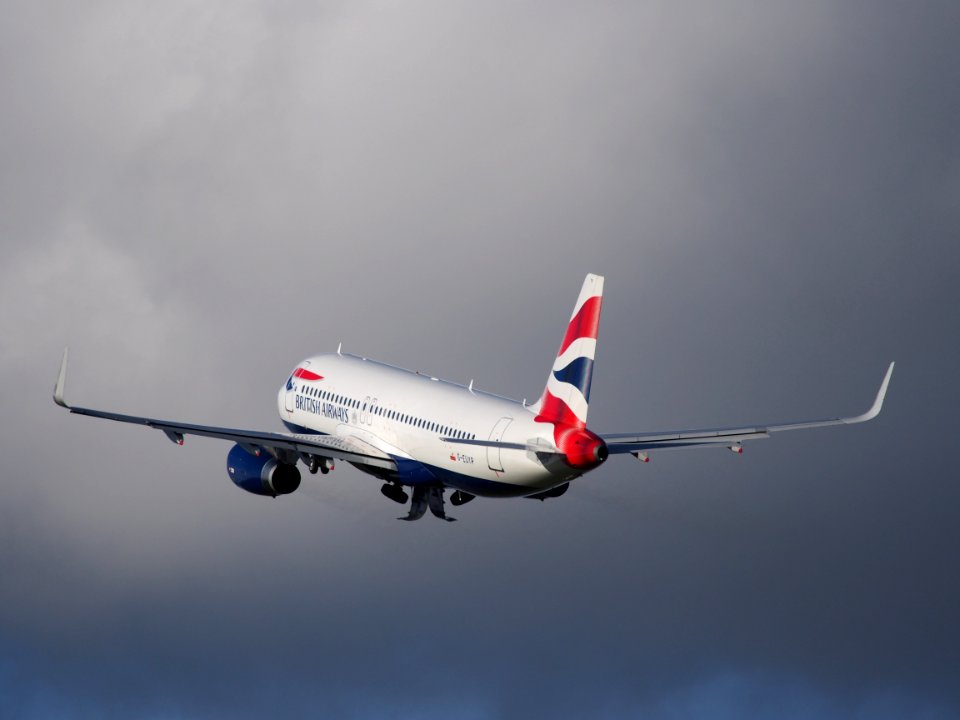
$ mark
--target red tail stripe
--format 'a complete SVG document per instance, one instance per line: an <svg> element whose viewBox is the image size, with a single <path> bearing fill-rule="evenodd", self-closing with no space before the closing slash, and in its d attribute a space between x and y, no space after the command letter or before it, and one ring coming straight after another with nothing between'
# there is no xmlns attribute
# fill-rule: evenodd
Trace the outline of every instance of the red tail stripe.
<svg viewBox="0 0 960 720"><path fill-rule="evenodd" d="M585 428L585 423L580 420L563 400L557 398L548 391L545 391L543 400L540 411L535 418L535 422L548 422L570 427L581 428Z"/></svg>
<svg viewBox="0 0 960 720"><path fill-rule="evenodd" d="M593 296L586 301L575 316L571 319L559 351L558 356L563 354L570 344L580 338L590 338L594 339L598 338L598 333L602 296Z"/></svg>
<svg viewBox="0 0 960 720"><path fill-rule="evenodd" d="M303 368L298 368L293 373L294 377L301 378L301 379L311 381L322 380L323 376L320 375Z"/></svg>

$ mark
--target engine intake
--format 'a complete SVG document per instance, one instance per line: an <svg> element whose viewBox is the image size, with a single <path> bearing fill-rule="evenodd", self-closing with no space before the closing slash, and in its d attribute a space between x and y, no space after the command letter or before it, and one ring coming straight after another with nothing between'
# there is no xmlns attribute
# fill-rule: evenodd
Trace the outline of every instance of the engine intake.
<svg viewBox="0 0 960 720"><path fill-rule="evenodd" d="M229 476L235 485L248 492L258 495L274 497L294 492L300 486L301 478L300 473L295 465L281 463L266 452L262 452L259 456L252 454L237 443L229 452L227 458L227 468Z"/></svg>

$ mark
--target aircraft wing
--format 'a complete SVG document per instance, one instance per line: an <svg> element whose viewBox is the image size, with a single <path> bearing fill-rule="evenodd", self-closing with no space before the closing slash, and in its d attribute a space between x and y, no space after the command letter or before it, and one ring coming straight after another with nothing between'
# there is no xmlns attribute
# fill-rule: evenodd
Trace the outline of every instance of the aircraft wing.
<svg viewBox="0 0 960 720"><path fill-rule="evenodd" d="M229 440L247 447L256 454L256 448L263 448L279 459L286 459L293 462L302 454L315 455L392 470L396 470L396 463L389 455L356 438L325 435L279 433L202 425L122 414L106 411L72 406L66 403L63 396L68 352L65 350L54 394L54 402L72 413L150 427L163 431L169 439L182 446L185 434Z"/></svg>
<svg viewBox="0 0 960 720"><path fill-rule="evenodd" d="M742 441L769 437L774 432L860 423L873 419L880 413L894 367L891 361L872 406L862 415L808 421L750 426L628 434L606 434L601 436L606 443L611 454L632 453L645 460L645 451L709 446L726 447L740 453Z"/></svg>

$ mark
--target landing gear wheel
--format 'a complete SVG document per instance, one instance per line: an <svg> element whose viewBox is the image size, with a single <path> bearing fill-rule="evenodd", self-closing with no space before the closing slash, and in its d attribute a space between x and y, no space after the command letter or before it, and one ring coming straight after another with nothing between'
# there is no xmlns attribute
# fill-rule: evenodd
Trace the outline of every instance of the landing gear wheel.
<svg viewBox="0 0 960 720"><path fill-rule="evenodd" d="M390 483L386 483L381 488L381 493L388 498L399 504L405 504L408 502L409 498L408 494L398 485Z"/></svg>

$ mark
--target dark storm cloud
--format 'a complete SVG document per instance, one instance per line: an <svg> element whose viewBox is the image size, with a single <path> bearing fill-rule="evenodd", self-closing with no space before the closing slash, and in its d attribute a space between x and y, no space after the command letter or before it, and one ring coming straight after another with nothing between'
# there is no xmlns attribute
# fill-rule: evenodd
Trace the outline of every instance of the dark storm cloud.
<svg viewBox="0 0 960 720"><path fill-rule="evenodd" d="M103 4L82 7L42 3L6 9L1 38L3 94L0 322L5 470L0 515L0 714L16 716L178 717L334 714L341 716L949 717L957 712L958 493L950 470L955 382L960 165L957 12L951 4L714 3L514 5L434 4ZM479 501L459 510L459 524L398 524L374 481L346 467L277 503L244 496L226 480L223 444L195 440L178 449L156 433L63 415L48 400L62 344L73 346L68 396L78 402L199 421L273 428L276 386L297 359L345 340L347 349L520 397L537 395L584 272L606 274L606 298L590 422L599 431L659 429L861 412L871 400L887 360L899 361L884 414L872 424L752 444L741 459L716 452L656 455L647 467L620 459L579 481L563 499L542 503Z"/></svg>

